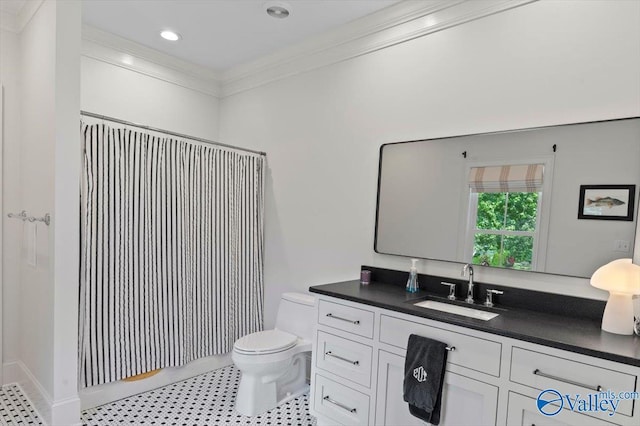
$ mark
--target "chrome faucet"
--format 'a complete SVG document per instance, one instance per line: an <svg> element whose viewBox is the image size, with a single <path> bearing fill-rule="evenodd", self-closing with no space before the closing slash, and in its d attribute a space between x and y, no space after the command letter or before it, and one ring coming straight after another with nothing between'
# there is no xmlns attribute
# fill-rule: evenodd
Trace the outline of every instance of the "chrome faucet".
<svg viewBox="0 0 640 426"><path fill-rule="evenodd" d="M462 270L462 274L460 274L464 277L468 271L469 280L468 285L468 289L467 298L464 300L468 303L473 304L474 302L473 294L474 284L473 278L474 274L474 272L473 268L471 264L467 263L468 264L465 264Z"/></svg>

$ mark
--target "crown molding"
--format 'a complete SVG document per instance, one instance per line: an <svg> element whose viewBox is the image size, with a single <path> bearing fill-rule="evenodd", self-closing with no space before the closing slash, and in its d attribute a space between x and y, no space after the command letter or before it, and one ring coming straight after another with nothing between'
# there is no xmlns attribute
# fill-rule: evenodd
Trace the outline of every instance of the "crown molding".
<svg viewBox="0 0 640 426"><path fill-rule="evenodd" d="M211 69L197 65L147 47L140 44L90 26L84 25L82 29L82 56L94 59L194 90L217 97L221 95L220 89L221 75Z"/></svg>
<svg viewBox="0 0 640 426"><path fill-rule="evenodd" d="M30 1L26 1L17 13L12 13L4 9L0 9L0 29L16 33L20 33L27 25L43 3L45 0L34 0Z"/></svg>
<svg viewBox="0 0 640 426"><path fill-rule="evenodd" d="M400 26L426 15L463 3L466 0L430 0L428 1L404 1L312 38L282 49L272 54L264 56L254 61L236 66L223 73L224 89L226 95L235 93L235 86L242 82L274 69L288 67L290 72L294 74L297 63L301 61L309 61L315 58L318 65L323 62L320 54L331 54L333 49L338 49L349 44L360 41L369 36L382 32L387 29ZM292 74L282 75L283 78ZM334 62L326 62L327 65Z"/></svg>
<svg viewBox="0 0 640 426"><path fill-rule="evenodd" d="M347 60L452 27L534 2L539 0L442 0L438 1L413 1L401 2L396 5L360 19L338 29L264 57L250 63L235 67L223 74L222 85L222 97L228 96L288 77Z"/></svg>
<svg viewBox="0 0 640 426"><path fill-rule="evenodd" d="M82 55L217 97L225 97L285 78L360 56L491 15L538 1L533 0L421 0L417 1L404 1L318 36L249 63L238 66L224 72L217 72L205 67L188 62L93 27L83 26Z"/></svg>

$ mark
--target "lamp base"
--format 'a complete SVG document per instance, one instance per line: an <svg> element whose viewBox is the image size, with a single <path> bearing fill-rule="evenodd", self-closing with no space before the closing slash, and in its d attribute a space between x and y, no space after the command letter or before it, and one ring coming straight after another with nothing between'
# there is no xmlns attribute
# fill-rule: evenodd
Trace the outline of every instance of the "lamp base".
<svg viewBox="0 0 640 426"><path fill-rule="evenodd" d="M633 335L634 317L632 296L628 294L615 293L611 292L604 311L601 328L605 331L616 334L627 335Z"/></svg>

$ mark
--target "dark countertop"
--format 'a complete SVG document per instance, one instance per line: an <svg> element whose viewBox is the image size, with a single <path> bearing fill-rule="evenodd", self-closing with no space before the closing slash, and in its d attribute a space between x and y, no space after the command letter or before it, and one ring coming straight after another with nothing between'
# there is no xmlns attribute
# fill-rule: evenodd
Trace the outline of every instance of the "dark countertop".
<svg viewBox="0 0 640 426"><path fill-rule="evenodd" d="M429 292L421 290L416 293L405 292L404 286L373 281L370 285L362 285L357 281L347 281L330 284L309 287L310 292L347 300L468 328L595 357L640 367L640 337L616 335L601 330L599 321L592 318L580 318L544 313L523 309L501 309L498 305L494 308L486 308L479 303L472 308L500 313L498 317L488 321L483 321L415 306L411 303L427 298L448 303L447 299ZM457 305L465 306L464 301Z"/></svg>

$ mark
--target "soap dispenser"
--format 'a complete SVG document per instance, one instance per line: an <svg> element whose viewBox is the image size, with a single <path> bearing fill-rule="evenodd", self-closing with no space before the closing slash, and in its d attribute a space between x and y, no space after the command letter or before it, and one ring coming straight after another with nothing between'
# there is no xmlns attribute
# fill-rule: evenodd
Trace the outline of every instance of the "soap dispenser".
<svg viewBox="0 0 640 426"><path fill-rule="evenodd" d="M417 265L418 259L412 259L412 265L409 272L409 278L407 282L406 289L407 292L414 293L419 291L419 286L417 276L418 274L417 269Z"/></svg>

